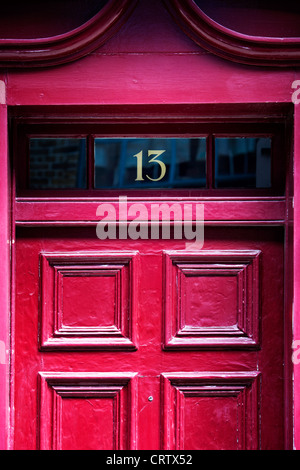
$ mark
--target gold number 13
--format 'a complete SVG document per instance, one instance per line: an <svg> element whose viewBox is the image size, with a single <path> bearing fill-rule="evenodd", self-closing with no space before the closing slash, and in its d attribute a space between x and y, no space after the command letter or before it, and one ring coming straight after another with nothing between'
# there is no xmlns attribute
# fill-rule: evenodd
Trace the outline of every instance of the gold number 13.
<svg viewBox="0 0 300 470"><path fill-rule="evenodd" d="M152 178L148 175L146 175L147 178L152 181L159 181L164 178L164 177L166 173L166 167L165 163L161 160L157 159L166 151L164 150L148 150L148 157L150 157L154 155L154 157L149 160L149 163L154 163L159 164L161 171L161 173L159 177L155 179ZM137 177L134 181L144 181L143 174L143 151L141 151L133 157L137 158Z"/></svg>

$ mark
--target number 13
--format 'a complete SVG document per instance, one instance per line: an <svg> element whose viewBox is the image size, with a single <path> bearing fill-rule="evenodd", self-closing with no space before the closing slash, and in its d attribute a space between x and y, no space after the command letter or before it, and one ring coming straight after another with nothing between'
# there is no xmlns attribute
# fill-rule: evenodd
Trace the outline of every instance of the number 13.
<svg viewBox="0 0 300 470"><path fill-rule="evenodd" d="M149 163L155 163L159 164L161 171L161 173L159 177L155 179L152 178L148 175L146 175L147 178L152 181L159 181L164 178L164 177L166 173L166 167L165 163L157 158L165 152L165 150L148 150L148 157L151 157L153 155L155 156L149 160ZM133 157L137 158L137 177L134 181L144 181L143 174L143 151L141 151Z"/></svg>

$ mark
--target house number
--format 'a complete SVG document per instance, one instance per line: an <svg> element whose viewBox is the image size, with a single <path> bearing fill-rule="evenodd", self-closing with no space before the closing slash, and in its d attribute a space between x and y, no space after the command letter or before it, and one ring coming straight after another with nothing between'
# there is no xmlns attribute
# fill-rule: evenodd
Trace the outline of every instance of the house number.
<svg viewBox="0 0 300 470"><path fill-rule="evenodd" d="M148 150L148 153L149 163L155 163L159 165L160 167L161 172L159 177L154 179L147 175L146 176L149 180L154 181L159 181L164 178L164 177L166 173L166 167L165 163L161 160L158 158L166 151L164 150ZM143 174L143 151L140 151L139 153L133 156L133 157L137 159L137 177L134 181L144 181Z"/></svg>

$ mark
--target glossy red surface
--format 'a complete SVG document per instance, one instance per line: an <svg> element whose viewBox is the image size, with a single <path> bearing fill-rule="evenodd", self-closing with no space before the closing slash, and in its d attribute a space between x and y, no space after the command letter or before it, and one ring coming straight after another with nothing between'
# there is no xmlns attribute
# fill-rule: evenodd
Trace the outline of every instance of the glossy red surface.
<svg viewBox="0 0 300 470"><path fill-rule="evenodd" d="M0 220L0 254L2 262L2 274L3 278L0 284L0 294L2 314L0 317L0 409L0 448L5 449L7 445L7 434L8 412L9 403L8 396L9 384L8 380L9 366L9 320L5 312L9 312L9 305L10 291L8 283L10 268L9 269L10 245L8 242L10 238L10 220L8 206L9 208L9 194L10 188L8 162L6 158L2 158L0 165L1 180L0 189L0 193L2 213ZM7 126L7 107L4 105L0 105L0 129L4 130ZM7 134L3 132L0 142L0 155L7 155Z"/></svg>
<svg viewBox="0 0 300 470"><path fill-rule="evenodd" d="M69 62L84 56L95 50L117 31L121 20L125 20L136 5L136 1L123 0L118 2L111 0L103 7L101 2L90 10L94 15L89 20L89 14L82 9L82 5L77 2L72 15L65 13L69 6L67 2L63 10L57 8L53 17L51 1L45 3L45 19L42 10L31 4L25 10L23 15L15 1L4 15L3 33L0 39L0 67L22 68L27 67L41 67ZM274 25L274 16L268 4L264 14L268 21L263 34L253 26L248 35L240 32L241 19L236 28L235 21L230 21L229 27L224 25L228 16L241 16L241 10L235 10L230 13L231 3L221 14L217 6L213 9L218 9L217 21L214 14L206 14L206 2L197 4L192 0L165 0L166 5L175 19L182 27L186 34L202 47L224 58L241 63L277 67L299 66L299 28L295 29L296 22L292 13L281 12L281 18L287 22L284 28L280 22L281 30L276 34L276 20ZM156 10L156 18L159 14L160 2L154 1L152 11ZM246 17L253 22L253 7ZM39 24L39 29L32 27L31 21ZM275 32L275 37L270 37L270 30ZM296 31L295 35L289 31ZM242 24L241 31L245 30ZM71 16L70 21L65 20Z"/></svg>
<svg viewBox="0 0 300 470"><path fill-rule="evenodd" d="M240 447L256 447L259 443L256 431L260 421L256 419L261 410L261 448L299 448L299 365L291 363L292 339L299 340L299 186L300 124L298 106L290 101L295 90L291 85L300 78L298 68L279 69L245 66L221 59L199 47L184 34L157 0L143 0L117 34L87 57L68 65L36 70L4 70L0 77L1 175L1 291L1 333L6 352L10 352L10 367L1 363L0 448L102 447L165 448L182 447L233 447L238 440ZM78 122L88 115L87 120L101 115L118 120L119 114L140 115L145 110L151 123L157 120L157 114L175 117L185 115L198 126L216 113L220 122L237 115L255 122L284 120L287 130L294 129L294 135L287 134L290 143L282 152L292 156L286 171L287 193L265 199L207 198L206 203L208 220L204 250L261 250L260 292L264 300L260 319L261 349L232 349L163 348L166 336L163 327L163 250L183 251L184 241L137 241L100 243L95 234L95 211L99 200L70 199L63 204L53 199L18 199L14 206L14 193L8 195L11 163L8 158L8 133L14 149L16 141L13 128L6 123L11 116L37 115L37 120L48 119L48 108L64 123L67 116L76 116ZM137 321L133 323L133 342L136 348L118 348L112 343L108 351L98 344L112 318L112 300L107 300L107 313L103 327L94 334L96 318L78 315L85 302L77 297L75 327L72 323L71 303L76 301L76 290L62 306L67 309L55 337L55 345L39 351L41 335L39 304L39 253L106 252L136 252L138 279ZM82 276L66 276L68 290L70 280L84 296L86 279L92 279L91 289L98 295L98 267L94 276L79 263L71 267L72 274L80 267ZM211 325L220 332L219 318L206 316L205 326L194 313L189 316L190 332L179 340L189 341L194 334L201 339L201 328ZM103 421L105 425L99 441L94 435L88 443L79 429L85 425L80 417L76 422L76 411L88 416L93 430ZM205 302L216 310L216 304L224 295L223 284L215 279L214 285L219 294L211 301L205 292ZM192 288L191 307L196 312L198 280L196 276L183 285ZM72 342L80 345L82 328L86 328L85 339L95 344L87 350L68 348ZM233 290L238 288L237 275L226 277L233 308L241 304L233 300ZM128 339L128 323L126 329L111 328L108 337ZM233 315L226 304L221 309L224 322L231 326ZM53 319L46 309L47 327L41 332L51 337ZM197 418L200 412L206 414L211 432ZM217 430L210 416L220 415L222 425ZM67 269L57 275L63 288ZM8 231L9 214L18 226L16 239L14 222ZM91 297L88 309L93 312L96 301ZM107 290L115 285L110 278L105 280ZM12 272L7 249L11 243ZM179 420L180 428L173 428L174 418ZM262 384L261 395L256 401L260 380ZM68 346L57 351L57 342ZM68 422L76 431L71 437ZM295 175L295 200L293 192L293 175ZM238 416L238 426L233 421L233 415ZM111 420L112 416L116 417L114 429ZM293 208L295 212L295 229L293 225ZM175 409L174 396L180 406ZM206 279L206 287L213 284ZM224 371L224 379L217 374ZM248 415L251 421L242 421Z"/></svg>
<svg viewBox="0 0 300 470"><path fill-rule="evenodd" d="M294 215L295 219L294 238L294 282L294 325L293 338L296 342L300 337L300 321L299 317L300 307L300 299L299 295L300 289L300 267L298 262L300 255L300 229L299 225L300 221L300 195L299 186L300 164L300 110L298 105L295 110L295 199L294 208L295 212ZM298 362L294 368L294 401L295 423L294 440L296 449L300 449L300 429L299 425L300 415L300 366Z"/></svg>
<svg viewBox="0 0 300 470"><path fill-rule="evenodd" d="M204 252L186 253L184 240L153 240L99 241L93 228L27 228L19 228L16 234L16 267L15 382L15 449L51 448L168 449L217 448L279 449L284 447L283 366L283 234L281 229L267 228L206 228ZM168 284L177 296L184 295L174 281L168 280L163 254L166 249L176 253L185 265L193 269L195 265L208 266L212 261L225 266L218 283L210 286L210 297L207 290L203 297L197 288L198 276L189 278L190 288L195 293L188 299L195 316L191 323L174 304L172 313L194 330L197 341L188 335L181 344L165 349L164 329L169 323L164 307L166 300L165 289ZM246 260L258 254L247 250L260 250L262 258L255 276L256 291L248 278L244 302L249 307L260 298L260 307L252 311L261 339L261 348L252 344L252 349L241 342L237 351L235 342L228 345L227 336L237 323L240 309L234 297L224 296L229 264L234 261L241 267L243 252ZM114 287L102 291L95 282L90 284L89 291L78 281L73 294L74 311L65 302L72 302L68 289L62 291L58 281L52 285L40 263L40 253L50 253L54 261L59 256L59 273L66 269L66 274L75 271L84 279L102 266L109 272L120 264L120 256L137 257L129 276L130 291L125 289L126 281L120 279L120 291L117 296ZM117 328L108 328L106 316L98 320L96 330L87 315L92 315L91 289L101 309L111 309L111 301L115 299L115 317L110 323L118 322L118 295L124 295L123 306L134 297L136 301L127 308L131 332L135 339L136 350L126 350L114 340ZM204 410L216 419L206 420L205 431L200 417ZM54 317L64 322L66 308L69 322L55 328ZM48 347L39 350L39 339L48 336ZM201 275L206 286L211 274L206 267ZM80 432L83 415L90 433ZM209 327L203 326L201 313L204 308ZM216 301L224 305L215 318ZM175 415L182 415L182 424L175 426ZM98 428L102 415L107 425ZM174 401L172 395L176 389L180 396ZM246 337L241 324L240 338ZM45 317L44 308L50 308L50 313ZM83 313L78 321L80 304ZM252 416L245 422L244 413ZM239 289L236 278L234 289ZM238 409L242 416L237 420Z"/></svg>

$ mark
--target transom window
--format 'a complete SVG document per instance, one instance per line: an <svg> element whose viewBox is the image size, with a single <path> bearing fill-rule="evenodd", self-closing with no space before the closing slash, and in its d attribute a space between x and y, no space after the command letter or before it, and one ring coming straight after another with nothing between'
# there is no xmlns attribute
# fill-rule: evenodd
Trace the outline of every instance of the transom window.
<svg viewBox="0 0 300 470"><path fill-rule="evenodd" d="M98 189L105 189L182 188L207 188L207 138L133 138L94 138L94 175L93 188ZM87 189L87 162L88 158L86 140L82 138L31 138L29 154L29 189ZM271 138L225 137L214 139L214 180L216 188L271 188L271 160L272 142Z"/></svg>
<svg viewBox="0 0 300 470"><path fill-rule="evenodd" d="M101 133L101 125L92 129L98 132L84 132L85 128L64 126L61 133L58 126L32 126L22 131L18 140L17 165L17 193L22 194L42 195L45 191L53 194L57 191L86 192L95 191L99 192L147 190L180 191L262 191L280 194L284 191L283 170L284 166L283 139L282 133L277 131L276 126L242 125L216 125L215 132L212 125L190 125L186 124L169 129L173 132L163 133L163 128L156 124L157 134L151 125L151 133L141 132L137 124L135 135L132 128L129 132L121 126L110 126L108 131Z"/></svg>

